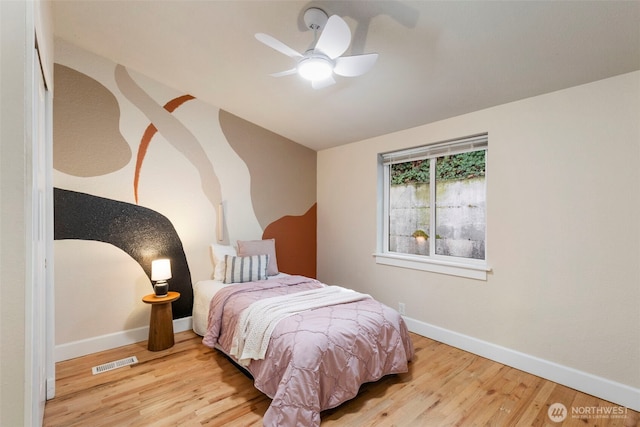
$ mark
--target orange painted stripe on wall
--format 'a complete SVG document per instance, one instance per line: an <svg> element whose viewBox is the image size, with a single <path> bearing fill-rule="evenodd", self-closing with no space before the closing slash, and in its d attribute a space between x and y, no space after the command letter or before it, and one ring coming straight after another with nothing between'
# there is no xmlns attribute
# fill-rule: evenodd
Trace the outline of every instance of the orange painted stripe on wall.
<svg viewBox="0 0 640 427"><path fill-rule="evenodd" d="M138 149L136 164L134 175L134 194L136 205L138 202L138 190L139 178L142 164L147 152L148 147L152 138L157 132L157 128L151 123L150 123L143 134ZM184 103L195 98L191 95L186 94L168 101L163 107L166 110L171 113Z"/></svg>

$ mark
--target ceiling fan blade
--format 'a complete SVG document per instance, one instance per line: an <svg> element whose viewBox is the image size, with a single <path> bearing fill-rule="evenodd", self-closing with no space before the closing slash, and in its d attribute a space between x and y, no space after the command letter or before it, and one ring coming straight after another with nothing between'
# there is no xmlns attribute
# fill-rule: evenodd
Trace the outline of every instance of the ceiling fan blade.
<svg viewBox="0 0 640 427"><path fill-rule="evenodd" d="M333 77L331 76L326 79L322 80L314 80L312 81L312 85L313 89L321 89L332 85L336 83Z"/></svg>
<svg viewBox="0 0 640 427"><path fill-rule="evenodd" d="M302 57L302 54L296 51L285 44L278 40L273 37L263 33L256 33L255 35L256 39L268 46L288 56L295 58Z"/></svg>
<svg viewBox="0 0 640 427"><path fill-rule="evenodd" d="M349 46L351 41L351 33L349 28L345 21L340 17L336 15L332 15L328 20L319 38L314 50L319 50L333 60L345 52Z"/></svg>
<svg viewBox="0 0 640 427"><path fill-rule="evenodd" d="M270 76L275 77L280 77L295 74L297 71L296 67L292 69L283 71L275 73L270 74Z"/></svg>
<svg viewBox="0 0 640 427"><path fill-rule="evenodd" d="M379 54L373 53L371 54L358 55L352 56L340 57L336 59L335 63L334 72L339 75L349 77L353 77L361 75L365 73L371 69L375 63Z"/></svg>

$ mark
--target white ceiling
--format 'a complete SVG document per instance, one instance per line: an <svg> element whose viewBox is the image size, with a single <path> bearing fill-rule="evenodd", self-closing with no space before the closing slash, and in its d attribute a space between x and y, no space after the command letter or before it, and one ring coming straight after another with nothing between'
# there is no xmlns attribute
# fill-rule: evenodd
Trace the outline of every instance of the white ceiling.
<svg viewBox="0 0 640 427"><path fill-rule="evenodd" d="M356 1L138 1L54 0L54 29L56 36L135 70L311 148L318 150L372 137L489 107L640 69L640 1ZM267 75L294 67L294 60L256 41L254 33L265 32L301 52L313 42L313 33L305 30L302 14L310 5L344 17L354 35L348 54L379 52L378 62L366 75L350 78L338 77L335 85L317 91L296 75L276 78Z"/></svg>

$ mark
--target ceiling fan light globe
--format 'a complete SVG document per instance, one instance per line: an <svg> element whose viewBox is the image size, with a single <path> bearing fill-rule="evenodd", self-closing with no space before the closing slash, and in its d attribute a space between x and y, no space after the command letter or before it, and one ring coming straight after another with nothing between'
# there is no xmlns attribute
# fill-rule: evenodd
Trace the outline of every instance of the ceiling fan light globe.
<svg viewBox="0 0 640 427"><path fill-rule="evenodd" d="M303 78L310 81L324 80L332 76L333 70L333 63L327 59L320 57L309 57L311 58L306 58L300 61L297 68L298 74Z"/></svg>

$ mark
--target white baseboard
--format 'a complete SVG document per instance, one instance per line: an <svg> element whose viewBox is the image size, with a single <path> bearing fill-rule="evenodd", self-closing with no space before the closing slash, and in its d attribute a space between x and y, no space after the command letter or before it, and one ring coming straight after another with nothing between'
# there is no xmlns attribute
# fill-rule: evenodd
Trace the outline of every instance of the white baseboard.
<svg viewBox="0 0 640 427"><path fill-rule="evenodd" d="M549 380L628 408L640 412L640 389L616 382L530 355L484 341L433 325L403 316L409 330L415 333L509 366Z"/></svg>
<svg viewBox="0 0 640 427"><path fill-rule="evenodd" d="M147 340L149 333L149 326L99 336L55 346L54 355L56 362L67 360L102 351ZM173 320L174 333L190 330L192 327L192 318L191 316Z"/></svg>

